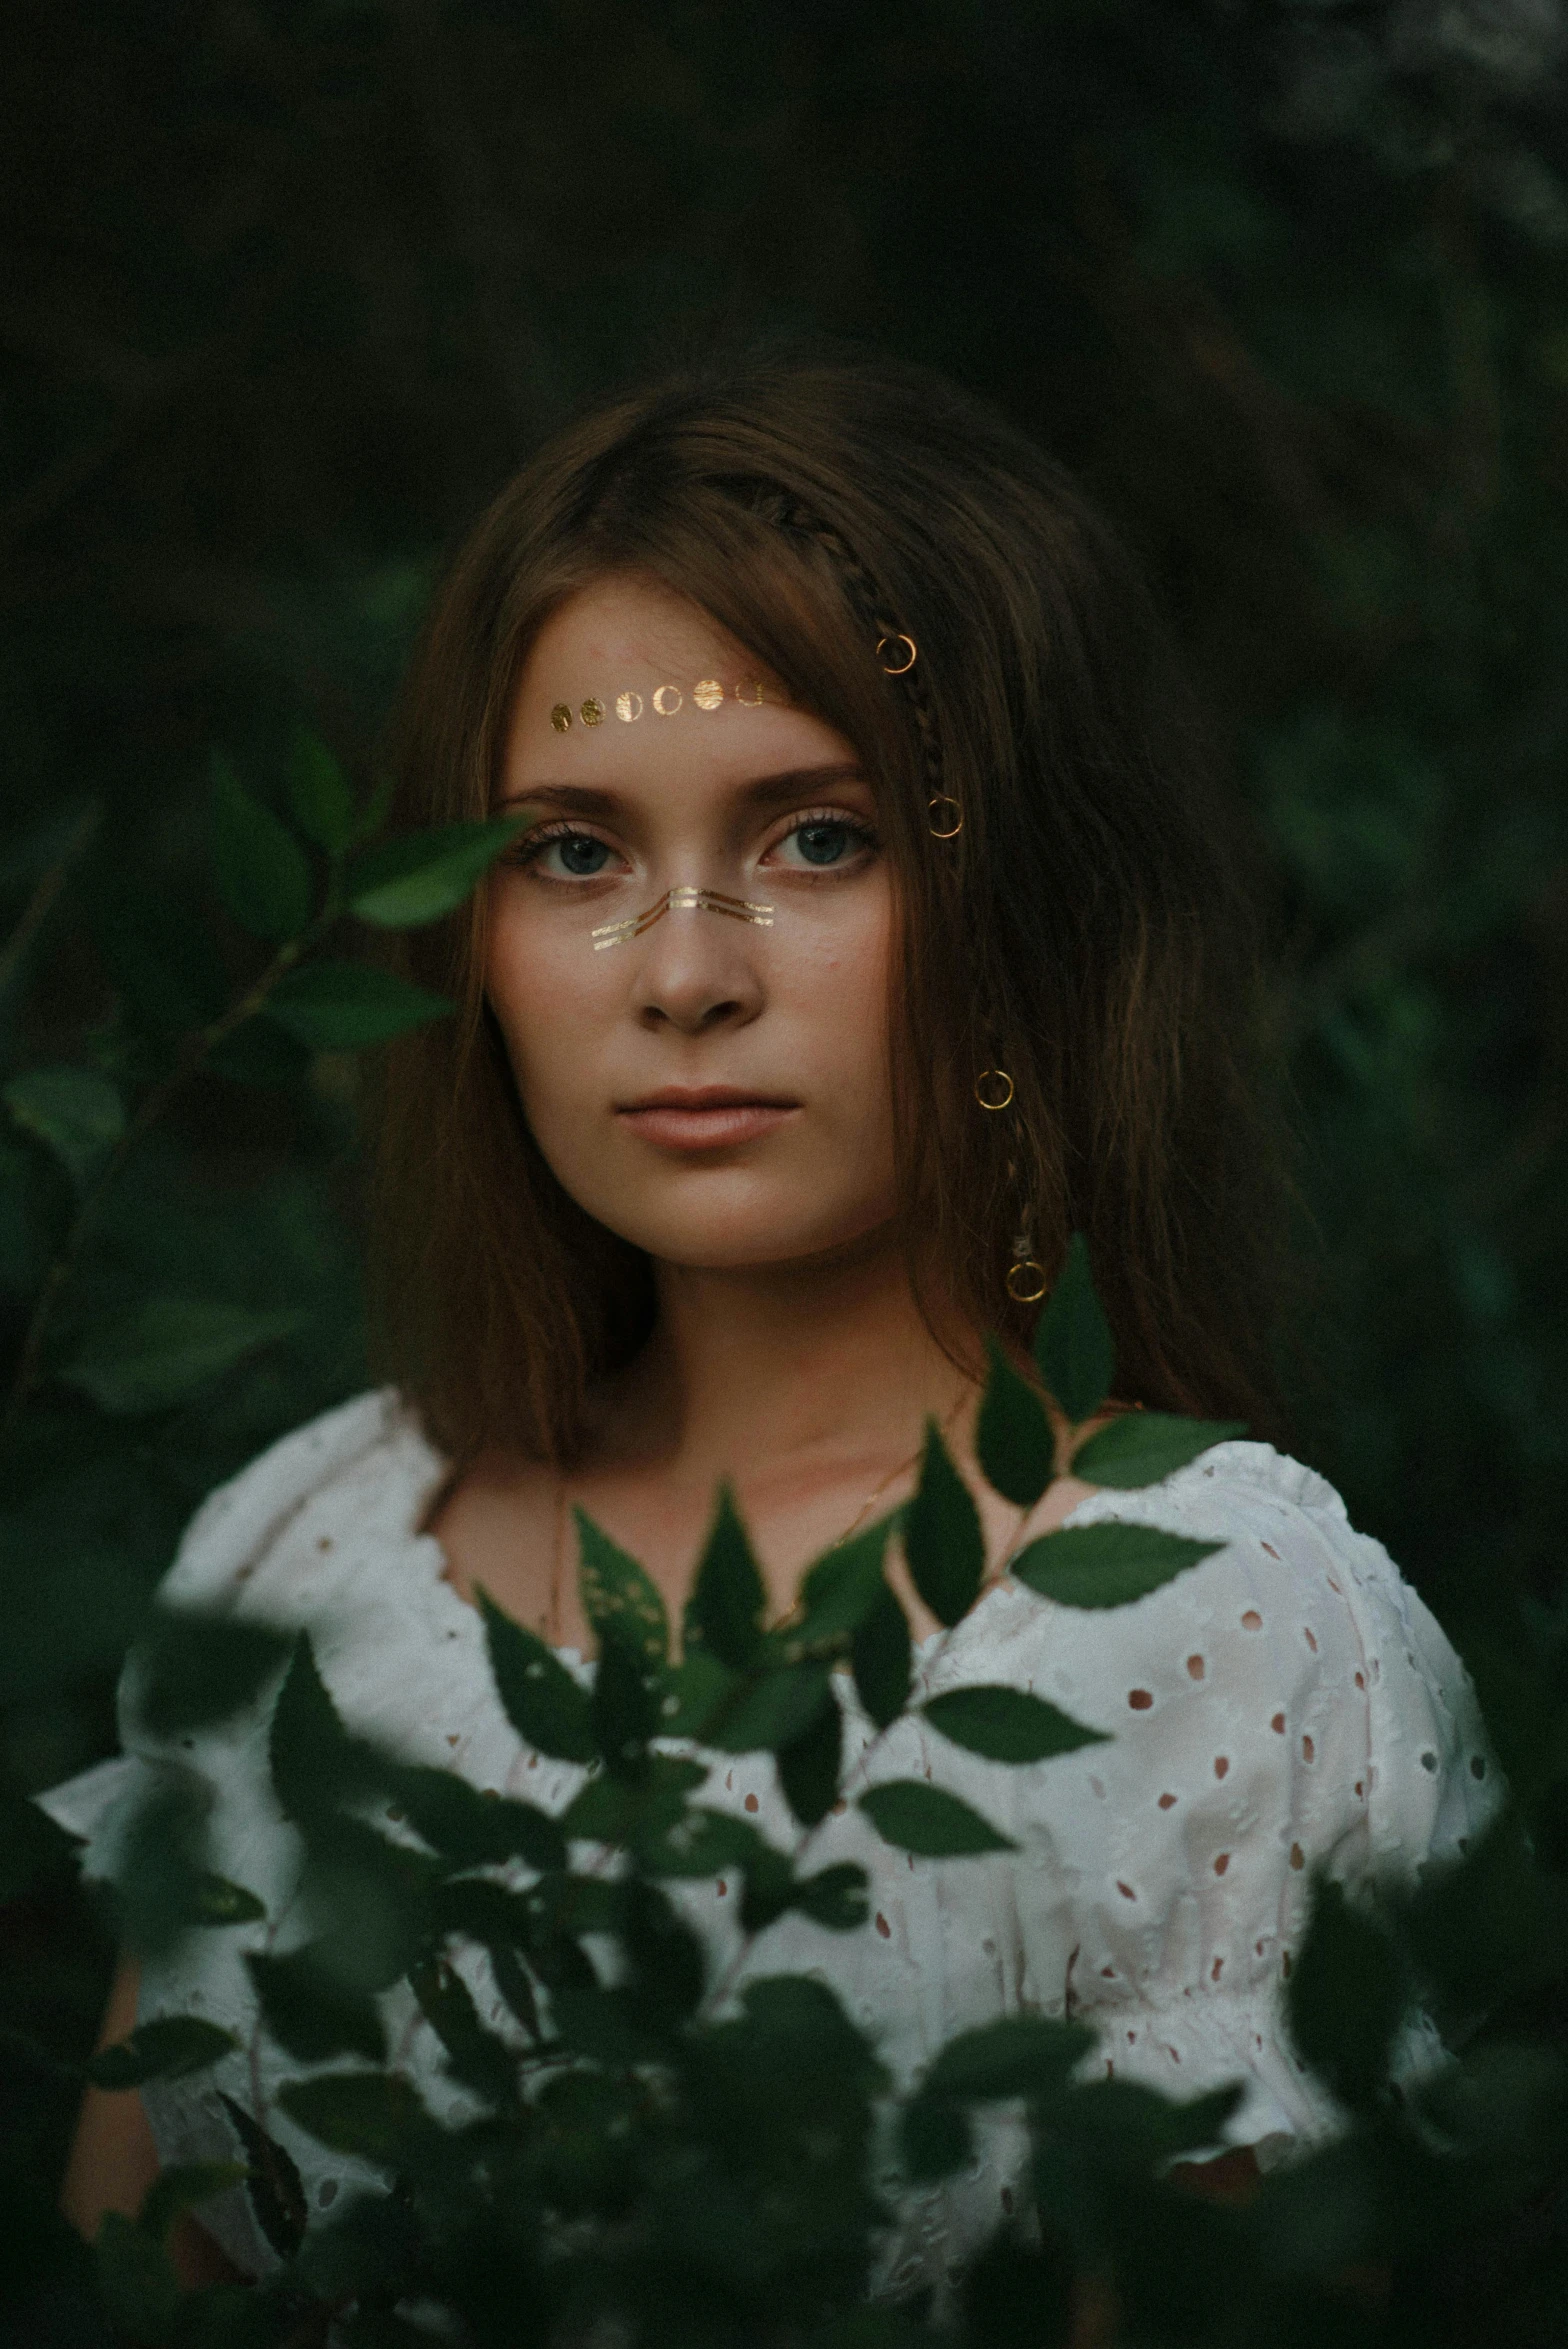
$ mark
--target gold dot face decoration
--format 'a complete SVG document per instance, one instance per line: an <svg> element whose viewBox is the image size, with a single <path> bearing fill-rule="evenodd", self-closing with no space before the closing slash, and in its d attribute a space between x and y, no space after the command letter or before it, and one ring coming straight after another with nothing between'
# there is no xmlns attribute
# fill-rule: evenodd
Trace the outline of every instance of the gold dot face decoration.
<svg viewBox="0 0 1568 2349"><path fill-rule="evenodd" d="M728 701L745 708L757 709L767 703L788 707L788 695L755 677L743 678L728 690L722 680L709 677L697 681L687 689L669 682L658 686L647 696L635 689L620 689L607 699L589 695L576 706L560 701L549 712L552 730L567 734L577 722L590 729L603 723L612 710L616 720L624 724L637 724L648 710L663 719L679 714L688 702L704 713L716 712Z"/></svg>

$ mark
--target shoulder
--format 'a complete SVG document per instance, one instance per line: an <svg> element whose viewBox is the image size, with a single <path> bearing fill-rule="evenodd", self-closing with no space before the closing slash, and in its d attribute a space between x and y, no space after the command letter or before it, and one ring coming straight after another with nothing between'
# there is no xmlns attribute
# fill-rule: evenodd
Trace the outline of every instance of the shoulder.
<svg viewBox="0 0 1568 2349"><path fill-rule="evenodd" d="M416 1538L423 1512L448 1471L446 1461L427 1441L414 1414L391 1389L363 1394L286 1435L209 1496L192 1520L158 1595L167 1604L220 1611L244 1601L264 1612L295 1611L368 1551L380 1553Z"/></svg>
<svg viewBox="0 0 1568 2349"><path fill-rule="evenodd" d="M1143 1800L1148 1777L1190 1809L1229 1811L1244 1787L1261 1816L1272 1812L1284 1851L1336 1849L1347 1874L1453 1852L1485 1821L1501 1789L1470 1679L1445 1634L1380 1544L1352 1528L1342 1498L1322 1476L1260 1443L1223 1443L1162 1484L1134 1492L1097 1491L1071 1514L1071 1527L1113 1521L1154 1525L1216 1544L1210 1555L1143 1600L1113 1609L1066 1609L1004 1585L990 1631L1043 1694L1117 1741L1116 1774Z"/></svg>

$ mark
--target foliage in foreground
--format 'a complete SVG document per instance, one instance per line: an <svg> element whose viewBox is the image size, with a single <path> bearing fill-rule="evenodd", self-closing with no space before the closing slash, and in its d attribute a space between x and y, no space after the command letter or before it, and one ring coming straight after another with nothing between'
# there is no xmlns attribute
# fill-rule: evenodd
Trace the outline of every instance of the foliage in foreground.
<svg viewBox="0 0 1568 2349"><path fill-rule="evenodd" d="M828 1935L866 1927L862 1871L812 1865L815 1830L845 1800L918 1863L1006 1851L993 1825L938 1784L866 1781L844 1758L843 1674L879 1735L916 1708L941 1740L1002 1765L1044 1764L1099 1735L1025 1692L995 1686L924 1697L885 1557L895 1526L923 1601L951 1629L980 1598L984 1563L975 1506L933 1428L913 1501L815 1562L788 1621L770 1628L744 1526L721 1498L675 1652L662 1600L635 1561L582 1520L583 1601L601 1643L591 1687L493 1605L485 1620L496 1692L523 1739L587 1773L560 1817L371 1748L338 1720L308 1645L185 1615L143 1619L149 1721L170 1735L269 1704L273 1783L308 1855L312 1932L304 1947L252 1954L263 2029L311 2074L281 2091L291 2121L387 2179L312 2224L271 2111L232 2099L233 2161L164 2172L135 2221L111 2216L60 2291L76 2338L170 2344L303 2342L412 2343L443 2323L473 2342L962 2343L1429 2341L1502 2262L1515 2338L1544 2339L1567 2275L1568 2065L1550 2034L1564 1988L1568 1842L1548 1809L1530 1827L1511 1812L1453 1874L1366 1906L1324 1881L1288 1994L1298 2050L1347 2109L1345 2136L1235 2205L1195 2198L1172 2162L1215 2146L1235 2091L1181 2104L1094 2072L1091 2035L1073 2024L1020 2016L957 2038L900 2098L866 2037L816 1979L767 1970L767 1930L791 1913ZM275 1321L160 1292L97 1322L73 1288L83 1249L133 1151L200 1068L265 1021L318 1047L358 1048L448 1008L324 947L342 922L409 927L458 905L510 832L473 826L382 845L319 744L300 740L287 827L220 765L212 789L215 859L229 909L270 956L227 1007L162 1051L20 1072L4 1089L14 1131L34 1156L52 1238L19 1354L11 1408L63 1395L104 1418L158 1423L287 1335ZM1031 1376L995 1354L977 1435L982 1472L1008 1502L1027 1507L1066 1466L1106 1487L1151 1486L1234 1429L1142 1413L1084 1433L1113 1386L1114 1357L1077 1242L1039 1323ZM963 2171L978 2114L1003 2103L1026 2114L1031 2155L1019 2205L949 2295L867 2304L892 2163L901 2191ZM260 1925L261 1901L210 1869L196 1819L165 1789L143 1824L117 1927L136 1946ZM1206 1555L1205 1544L1106 1523L1047 1535L1010 1562L1017 1580L1059 1606L1132 1607ZM242 2182L280 2265L259 2287L180 2292L165 2247L176 2214ZM788 1850L701 1801L707 1768L669 1740L771 1755L799 1834ZM205 2069L232 2045L212 2024L178 2015L151 2022L79 2070L111 2091ZM389 2055L380 1998L406 1982L468 2100L462 2122L439 2121ZM679 1884L723 1872L738 1879L745 1954L715 1977L679 1911ZM1439 2079L1401 2095L1388 2074L1399 2022L1416 1999L1440 2020L1457 2060ZM7 1839L12 1878L59 1864L36 1816ZM463 1977L482 1948L510 2019L491 2030ZM364 1901L391 1927L367 1966ZM12 2042L12 2066L60 2061Z"/></svg>
<svg viewBox="0 0 1568 2349"><path fill-rule="evenodd" d="M1354 1903L1325 1876L1287 1997L1296 2047L1348 2112L1346 2134L1234 2206L1198 2198L1173 2162L1212 2152L1239 2088L1178 2102L1102 2072L1083 2026L1019 2014L954 2037L910 2091L896 2095L873 2044L815 1975L768 1970L767 1929L793 1910L829 1934L866 1929L866 1874L857 1865L813 1866L812 1841L835 1805L856 1802L888 1844L928 1861L1007 1852L1008 1839L939 1782L866 1778L881 1738L912 1709L948 1743L1002 1765L1040 1764L1100 1737L1040 1698L1000 1685L925 1694L885 1555L896 1526L916 1589L950 1634L983 1595L984 1556L976 1508L932 1424L912 1502L816 1560L786 1621L770 1627L745 1527L722 1494L685 1612L678 1660L660 1593L633 1559L580 1517L582 1598L600 1645L590 1681L487 1600L488 1662L502 1706L524 1743L586 1771L559 1815L377 1749L343 1726L308 1641L181 1612L150 1629L142 1703L161 1735L189 1732L256 1700L269 1707L272 1785L302 1840L308 1938L249 1956L264 2031L311 2072L278 2093L290 2121L387 2180L313 2223L271 2111L230 2100L234 2162L163 2173L136 2221L107 2218L94 2250L103 2307L137 2342L282 2344L335 2320L347 2345L453 2338L477 2343L972 2344L1423 2339L1455 2240L1498 2237L1528 2213L1554 2252L1536 2270L1542 2317L1567 2273L1557 2228L1568 2155L1568 2063L1530 2027L1531 2008L1561 1981L1568 1887L1536 1863L1512 1813L1454 1870ZM1066 1468L1119 1490L1152 1485L1234 1429L1143 1413L1086 1433L1113 1376L1110 1340L1077 1242L1038 1327L1035 1387L996 1354L979 1421L979 1459L995 1490L1026 1507ZM873 2300L878 2234L901 2194L967 2169L979 2113L1021 2107L1030 2149L1018 2203L949 2294ZM1135 1607L1215 1546L1107 1521L1037 1538L1010 1563L1017 1581L1060 1606ZM262 1903L201 1865L200 1813L161 1793L154 1836L176 1859L135 1889L126 1914L143 1940L257 1925ZM222 2285L182 2297L162 2246L175 2214L242 2180L280 2264L254 2291ZM152 2021L86 2068L111 2089L204 2069L235 2044L208 2021ZM713 1756L770 1753L799 1833L789 1849L701 1799ZM382 1994L406 1982L466 2098L440 2119L389 2050ZM741 1951L715 1968L671 1888L722 1873L740 1883ZM1440 2018L1459 2057L1438 2077L1396 2088L1389 2058L1414 2000ZM458 1958L482 1947L508 2019L486 2024ZM843 1673L877 1735L846 1769Z"/></svg>

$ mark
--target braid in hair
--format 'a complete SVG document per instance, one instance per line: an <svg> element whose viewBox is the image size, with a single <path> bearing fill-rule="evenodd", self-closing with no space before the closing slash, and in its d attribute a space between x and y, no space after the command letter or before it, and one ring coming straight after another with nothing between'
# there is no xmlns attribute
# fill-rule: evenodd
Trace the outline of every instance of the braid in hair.
<svg viewBox="0 0 1568 2349"><path fill-rule="evenodd" d="M767 484L753 499L753 510L791 535L808 540L821 549L839 575L856 610L872 634L872 641L913 642L888 614L882 595L867 569L839 532L791 497ZM917 657L907 670L884 672L899 679L916 722L930 799L943 798L943 770L937 725Z"/></svg>
<svg viewBox="0 0 1568 2349"><path fill-rule="evenodd" d="M780 530L818 546L830 561L872 640L913 642L890 616L876 582L840 532L770 482L752 485L751 509ZM1017 1226L1005 1286L1013 1307L1033 1310L1044 1290L1044 1272L1035 1259L1033 1184L1012 1150L1029 1163L1039 1160L1029 1121L1013 1108L1016 1138L1005 1160L1002 1188L1015 1199ZM958 811L960 831L964 810L946 791L938 728L917 655L906 670L885 670L903 686L918 729L928 793L928 829L934 839L952 841L957 833L938 828L932 820L941 802ZM992 994L983 977L979 977L979 1024L993 1062L1007 1059L1000 1040L1001 1022L984 1007ZM941 866L951 887L958 874L944 858Z"/></svg>

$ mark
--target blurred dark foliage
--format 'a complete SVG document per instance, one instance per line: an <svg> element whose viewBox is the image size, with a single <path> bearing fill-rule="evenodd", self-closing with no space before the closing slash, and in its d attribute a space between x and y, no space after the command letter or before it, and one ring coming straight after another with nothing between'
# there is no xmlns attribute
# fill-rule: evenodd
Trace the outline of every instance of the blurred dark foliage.
<svg viewBox="0 0 1568 2349"><path fill-rule="evenodd" d="M928 360L986 393L1082 474L1155 573L1253 825L1281 957L1275 1013L1293 1074L1301 1146L1303 1288L1286 1348L1303 1456L1329 1474L1438 1610L1473 1667L1515 1786L1566 1819L1564 1520L1568 861L1568 45L1560 0L649 0L324 0L197 6L14 0L0 98L3 586L1 922L24 921L0 970L0 1050L7 1072L86 1062L132 1093L255 972L255 949L211 907L206 777L214 745L281 807L302 719L367 790L397 667L437 564L498 484L583 394L724 337L825 329ZM107 1935L24 1829L14 1800L109 1751L118 1654L193 1505L262 1443L363 1381L355 1264L355 1062L251 1022L136 1155L60 1299L47 1378L6 1453L0 1538L6 1925L0 2020L79 2054L106 1981ZM153 1295L194 1298L271 1330L186 1400L105 1411L69 1372L94 1328ZM45 1259L69 1219L71 1177L13 1105L0 1138L0 1335L20 1342ZM29 2257L46 2234L72 2100L30 2073L7 2085L4 2193Z"/></svg>

